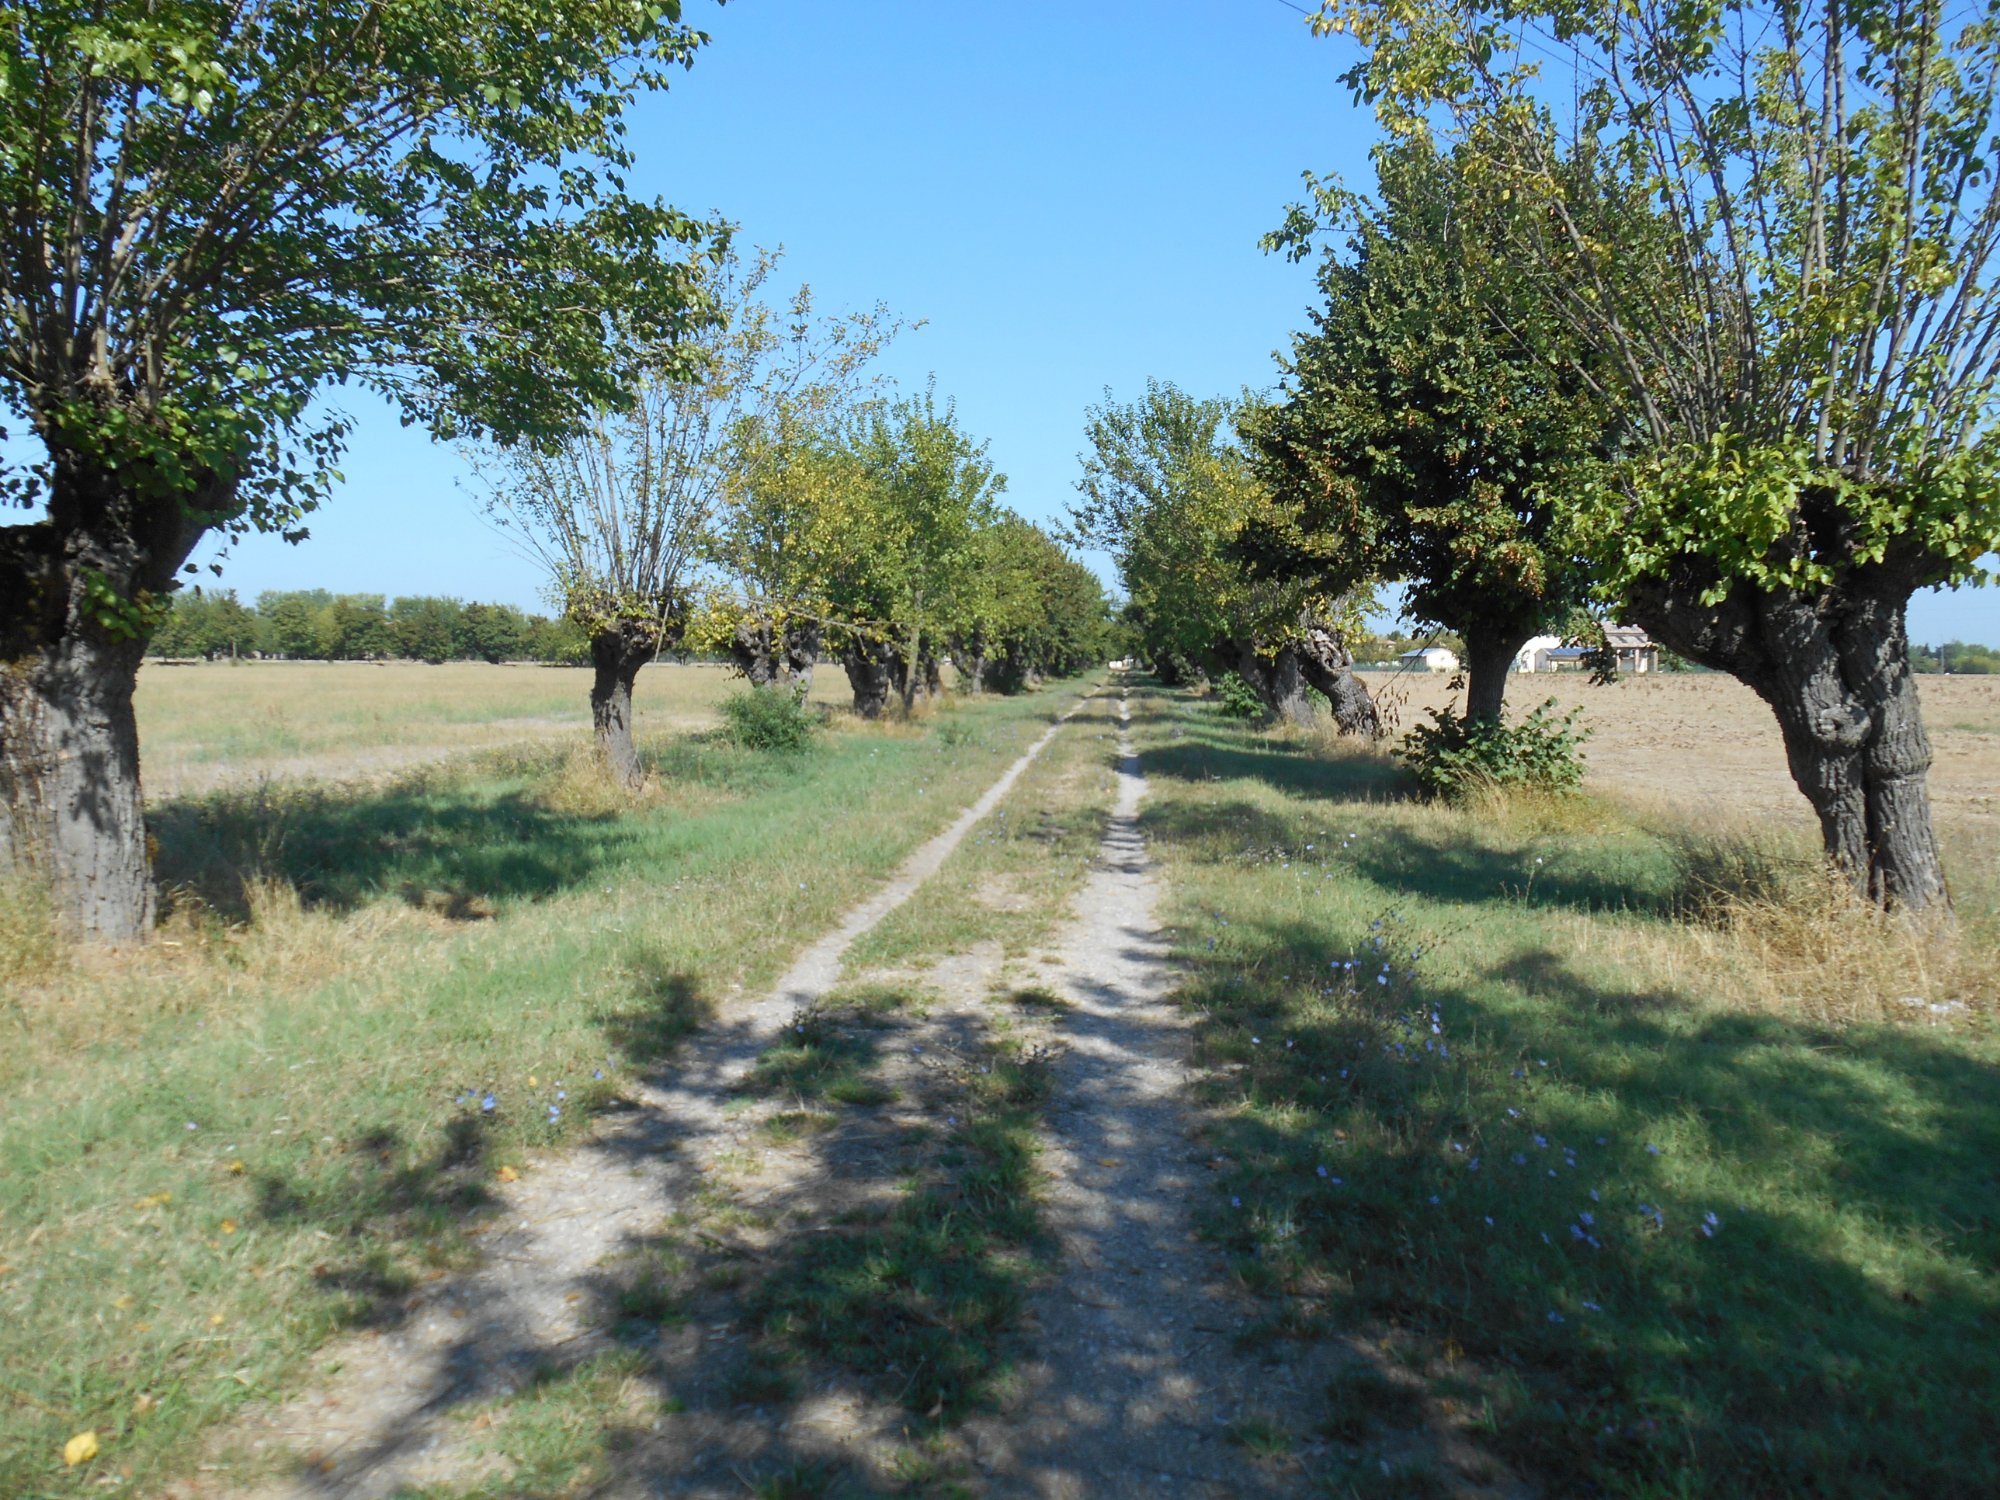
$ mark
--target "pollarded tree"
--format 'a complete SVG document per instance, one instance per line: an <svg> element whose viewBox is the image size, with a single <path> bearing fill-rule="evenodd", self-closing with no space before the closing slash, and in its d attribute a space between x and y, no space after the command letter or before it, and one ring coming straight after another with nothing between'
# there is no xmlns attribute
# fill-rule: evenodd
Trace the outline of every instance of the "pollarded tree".
<svg viewBox="0 0 2000 1500"><path fill-rule="evenodd" d="M959 428L953 403L939 405L933 388L926 392L871 411L852 435L852 448L866 482L867 518L859 552L842 572L834 602L845 618L843 655L860 713L878 714L891 685L906 708L939 690L939 660L949 638L978 606L983 533L995 523L1006 481L986 457L986 447Z"/></svg>
<svg viewBox="0 0 2000 1500"><path fill-rule="evenodd" d="M1930 755L1909 663L1905 607L1915 589L1990 577L1982 558L2000 543L2000 434L1992 418L2000 380L2000 200L1993 192L1994 112L2000 81L2000 28L1987 13L1951 13L1941 0L1835 0L1774 6L1742 0L1421 0L1414 4L1335 0L1320 25L1352 32L1367 50L1352 78L1400 126L1431 119L1484 162L1491 190L1521 199L1517 256L1557 315L1614 371L1643 445L1599 492L1598 548L1628 614L1680 655L1738 676L1774 708L1795 780L1817 811L1830 860L1877 903L1919 909L1948 902L1926 791ZM1558 58L1575 114L1552 144L1548 57Z"/></svg>
<svg viewBox="0 0 2000 1500"><path fill-rule="evenodd" d="M68 926L97 940L133 940L149 927L152 905L131 697L140 656L193 547L210 530L303 533L302 519L329 487L348 424L314 399L331 383L359 382L439 434L491 433L503 441L544 437L625 396L632 351L657 347L700 309L684 247L705 237L704 225L625 192L624 106L690 60L702 37L678 22L678 2L473 0L385 3L350 0L37 0L0 6L0 400L41 451L24 466L7 449L6 493L36 515L0 530L0 869L24 865L48 877Z"/></svg>
<svg viewBox="0 0 2000 1500"><path fill-rule="evenodd" d="M1580 546L1574 493L1616 440L1619 418L1588 370L1589 355L1511 266L1505 207L1489 202L1455 159L1440 156L1425 139L1406 137L1377 150L1377 202L1319 185L1315 213L1299 208L1270 244L1304 255L1320 222L1346 231L1346 257L1329 246L1317 278L1326 303L1312 313L1313 328L1296 337L1281 400L1246 412L1244 429L1283 524L1256 528L1245 539L1254 563L1275 574L1405 580L1409 615L1463 637L1468 669L1466 719L1499 722L1512 659L1528 638L1564 623L1589 595L1595 579Z"/></svg>
<svg viewBox="0 0 2000 1500"><path fill-rule="evenodd" d="M831 619L830 580L852 552L871 544L859 517L867 484L849 438L882 379L871 371L886 343L913 324L897 319L883 306L844 315L818 314L809 288L801 287L781 311L750 296L740 300L722 358L738 393L716 462L724 483L719 507L704 537L704 558L720 575L705 597L696 629L705 646L723 649L752 686L784 685L801 696L808 690Z"/></svg>
<svg viewBox="0 0 2000 1500"><path fill-rule="evenodd" d="M992 685L1008 692L1018 692L1049 676L1068 676L1106 653L1109 607L1101 582L1045 532L1009 510L979 534L980 557L970 581L969 600L948 640L951 656L964 689L977 693Z"/></svg>
<svg viewBox="0 0 2000 1500"><path fill-rule="evenodd" d="M1090 409L1079 504L1072 509L1072 534L1081 544L1112 552L1150 655L1158 665L1184 659L1205 671L1236 670L1250 683L1274 715L1300 723L1311 718L1308 685L1326 693L1342 732L1377 733L1379 721L1366 689L1353 674L1343 638L1357 622L1343 595L1351 580L1343 562L1339 577L1270 579L1253 576L1240 547L1247 531L1282 520L1231 429L1241 407L1221 400L1198 401L1169 384L1149 382L1145 399L1125 406L1108 400Z"/></svg>

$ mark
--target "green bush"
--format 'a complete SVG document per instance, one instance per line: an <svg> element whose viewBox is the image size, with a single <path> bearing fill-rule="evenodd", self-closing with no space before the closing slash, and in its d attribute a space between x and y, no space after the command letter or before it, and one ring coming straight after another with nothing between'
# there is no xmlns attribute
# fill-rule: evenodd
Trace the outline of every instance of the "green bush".
<svg viewBox="0 0 2000 1500"><path fill-rule="evenodd" d="M1219 711L1226 717L1249 720L1262 719L1267 713L1266 705L1251 686L1239 673L1231 672L1224 675L1215 685L1215 702Z"/></svg>
<svg viewBox="0 0 2000 1500"><path fill-rule="evenodd" d="M818 726L818 716L799 698L783 687L751 688L725 698L719 705L729 739L747 749L795 752L807 749Z"/></svg>
<svg viewBox="0 0 2000 1500"><path fill-rule="evenodd" d="M1590 731L1576 726L1579 709L1557 719L1555 699L1548 699L1515 725L1462 721L1447 708L1434 709L1431 722L1412 729L1395 753L1426 795L1453 801L1483 788L1518 788L1548 792L1568 792L1580 785L1584 769L1580 748Z"/></svg>

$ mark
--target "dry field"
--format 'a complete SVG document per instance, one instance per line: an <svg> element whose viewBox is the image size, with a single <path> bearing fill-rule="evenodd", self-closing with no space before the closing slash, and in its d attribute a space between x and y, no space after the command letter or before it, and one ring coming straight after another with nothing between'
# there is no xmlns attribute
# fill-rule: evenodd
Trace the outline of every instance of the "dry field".
<svg viewBox="0 0 2000 1500"><path fill-rule="evenodd" d="M464 752L582 733L589 726L589 669L527 665L382 663L244 662L191 665L147 664L140 673L137 697L146 790L157 801L268 779L358 780ZM642 736L707 728L715 722L715 704L740 682L721 666L661 664L642 670L635 690L636 730ZM813 700L833 704L847 701L846 683L837 663L817 673Z"/></svg>
<svg viewBox="0 0 2000 1500"><path fill-rule="evenodd" d="M1519 714L1552 696L1564 712L1580 706L1591 736L1585 748L1590 786L1639 802L1664 804L1689 815L1764 815L1810 827L1811 810L1790 779L1776 723L1770 711L1747 687L1723 675L1702 673L1628 677L1609 687L1592 686L1582 674L1513 677L1508 688L1509 714ZM1920 693L1934 755L1930 786L1941 825L1960 834L2000 835L2000 677L1921 676ZM1405 730L1448 697L1447 675L1368 673L1364 678L1379 698L1401 695L1400 724Z"/></svg>

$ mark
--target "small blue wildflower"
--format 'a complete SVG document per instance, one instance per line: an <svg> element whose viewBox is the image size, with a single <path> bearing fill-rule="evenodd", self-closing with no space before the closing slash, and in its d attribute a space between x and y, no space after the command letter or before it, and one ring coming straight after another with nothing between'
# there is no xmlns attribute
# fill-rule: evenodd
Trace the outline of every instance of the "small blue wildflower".
<svg viewBox="0 0 2000 1500"><path fill-rule="evenodd" d="M561 1114L560 1108L552 1104L548 1106L548 1117L551 1123L559 1119Z"/></svg>
<svg viewBox="0 0 2000 1500"><path fill-rule="evenodd" d="M1601 1306L1592 1301L1584 1300L1580 1305L1586 1310L1592 1312L1602 1312Z"/></svg>
<svg viewBox="0 0 2000 1500"><path fill-rule="evenodd" d="M1548 1144L1545 1136L1538 1133L1533 1136L1534 1145L1539 1149L1547 1150Z"/></svg>
<svg viewBox="0 0 2000 1500"><path fill-rule="evenodd" d="M1517 1153L1512 1154L1512 1163L1520 1167L1526 1165L1527 1158L1524 1153Z"/></svg>
<svg viewBox="0 0 2000 1500"><path fill-rule="evenodd" d="M598 1069L593 1071L593 1079L598 1080L602 1080L604 1076L603 1069Z"/></svg>
<svg viewBox="0 0 2000 1500"><path fill-rule="evenodd" d="M1661 1150L1656 1144L1648 1143L1645 1148L1646 1152L1650 1155L1657 1156L1662 1155Z"/></svg>
<svg viewBox="0 0 2000 1500"><path fill-rule="evenodd" d="M1324 1179L1329 1177L1329 1170L1326 1165L1322 1164L1317 1167L1317 1174L1320 1178Z"/></svg>
<svg viewBox="0 0 2000 1500"><path fill-rule="evenodd" d="M1431 1205L1436 1206L1440 1204L1440 1197L1437 1195L1431 1195L1428 1201Z"/></svg>
<svg viewBox="0 0 2000 1500"><path fill-rule="evenodd" d="M1588 1211L1581 1211L1578 1216L1580 1223L1588 1227L1594 1227L1594 1215Z"/></svg>
<svg viewBox="0 0 2000 1500"><path fill-rule="evenodd" d="M1233 1195L1230 1200L1232 1208L1241 1208L1241 1198Z"/></svg>
<svg viewBox="0 0 2000 1500"><path fill-rule="evenodd" d="M481 1112L492 1113L497 1107L497 1098L489 1092L480 1101Z"/></svg>

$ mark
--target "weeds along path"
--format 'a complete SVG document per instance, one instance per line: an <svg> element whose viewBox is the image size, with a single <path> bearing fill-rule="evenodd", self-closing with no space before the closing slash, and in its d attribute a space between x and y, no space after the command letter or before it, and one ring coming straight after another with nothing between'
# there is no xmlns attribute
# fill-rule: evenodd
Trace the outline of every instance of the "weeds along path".
<svg viewBox="0 0 2000 1500"><path fill-rule="evenodd" d="M1173 1000L1167 943L1154 915L1160 891L1137 821L1146 782L1131 741L1129 696L1120 700L1118 790L1099 851L1061 940L1064 1056L1056 1063L1047 1143L1048 1217L1063 1249L1060 1273L1032 1304L1040 1344L1006 1416L970 1424L992 1494L1062 1500L1147 1494L1204 1497L1296 1494L1302 1479L1292 1463L1268 1464L1257 1458L1259 1432L1310 1430L1310 1391L1300 1368L1269 1365L1234 1353L1234 1340L1253 1312L1194 1233L1190 1207L1206 1193L1187 1095L1188 1021Z"/></svg>
<svg viewBox="0 0 2000 1500"><path fill-rule="evenodd" d="M219 1435L218 1445L230 1461L273 1476L250 1493L267 1500L376 1500L413 1490L476 1483L492 1462L475 1452L478 1425L463 1417L614 1349L614 1335L592 1311L617 1298L606 1266L622 1247L642 1242L702 1187L706 1171L741 1145L748 1126L729 1109L739 1086L798 1011L834 987L847 948L908 899L1005 795L1060 731L1095 695L1088 695L1049 727L960 817L909 857L891 879L799 957L763 999L725 1015L688 1040L669 1074L635 1088L589 1143L546 1160L499 1192L500 1208L481 1240L483 1258L476 1270L432 1283L406 1302L397 1325L329 1347L315 1361L331 1375L324 1385L277 1407L254 1412Z"/></svg>

